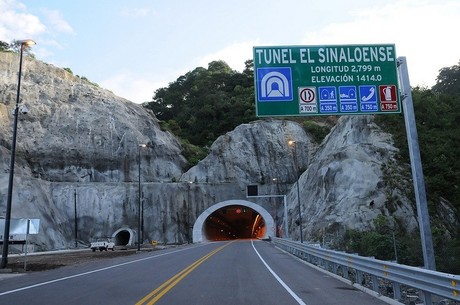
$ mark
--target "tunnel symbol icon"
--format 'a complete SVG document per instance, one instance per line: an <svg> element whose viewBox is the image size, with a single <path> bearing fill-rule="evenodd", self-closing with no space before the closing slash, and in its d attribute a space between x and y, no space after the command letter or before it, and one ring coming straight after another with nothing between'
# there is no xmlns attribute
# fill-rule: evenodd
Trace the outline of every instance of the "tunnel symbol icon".
<svg viewBox="0 0 460 305"><path fill-rule="evenodd" d="M257 75L258 79L257 83L258 87L258 97L259 101L263 102L272 101L293 101L292 86L291 68L288 67L282 68L261 68L257 69Z"/></svg>

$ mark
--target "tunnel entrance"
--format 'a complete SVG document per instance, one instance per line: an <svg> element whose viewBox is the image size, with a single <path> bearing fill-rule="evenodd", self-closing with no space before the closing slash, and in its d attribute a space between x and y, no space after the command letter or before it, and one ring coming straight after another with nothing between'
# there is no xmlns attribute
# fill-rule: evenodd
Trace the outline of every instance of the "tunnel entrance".
<svg viewBox="0 0 460 305"><path fill-rule="evenodd" d="M266 228L264 220L257 211L242 205L232 205L230 206L222 207L211 214L204 222L203 231L206 239L211 241L235 239L258 238L262 238L265 234Z"/></svg>
<svg viewBox="0 0 460 305"><path fill-rule="evenodd" d="M197 219L193 228L193 242L210 241L250 238L267 238L273 235L273 219L265 209L254 203L243 200L230 200L215 204L203 212Z"/></svg>
<svg viewBox="0 0 460 305"><path fill-rule="evenodd" d="M134 241L135 233L132 229L126 228L122 228L113 233L112 236L115 246L130 246L134 245Z"/></svg>

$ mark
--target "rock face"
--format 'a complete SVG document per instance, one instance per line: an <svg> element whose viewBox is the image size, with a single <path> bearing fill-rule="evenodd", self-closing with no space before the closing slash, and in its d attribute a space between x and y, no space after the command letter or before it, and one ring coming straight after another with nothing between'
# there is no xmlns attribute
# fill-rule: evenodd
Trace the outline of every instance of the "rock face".
<svg viewBox="0 0 460 305"><path fill-rule="evenodd" d="M209 155L196 166L192 168L181 177L181 181L204 182L235 183L244 189L248 184L271 185L275 177L278 184L292 184L297 180L296 167L306 168L317 146L305 132L300 125L291 121L267 120L238 126L235 130L219 137L211 146ZM289 141L296 141L298 154L297 158L298 164L294 163L293 147L289 147Z"/></svg>
<svg viewBox="0 0 460 305"><path fill-rule="evenodd" d="M407 197L406 191L412 188L411 182L397 173L401 170L396 168L394 158L395 148L392 143L391 137L374 124L372 116L355 116L353 117L341 117L337 124L316 152L307 169L299 178L302 222L306 238L310 239L345 229L368 230L373 228L373 221L379 214L387 217L389 222L396 226L395 221L400 221L409 232L416 230L418 226L415 213L411 202ZM298 201L296 192L293 188L289 195L291 206L291 219L295 220L299 219L298 207L294 207ZM291 221L290 226L294 238L299 239L299 231L296 224Z"/></svg>
<svg viewBox="0 0 460 305"><path fill-rule="evenodd" d="M193 223L204 210L216 203L232 199L253 200L272 213L270 199L246 199L246 185L258 183L261 194L287 194L289 235L298 240L298 203L300 203L304 236L309 239L348 228L364 230L373 228L373 219L378 215L383 215L391 221L403 224L409 231L417 228L413 204L404 191L412 186L401 176L393 158L394 148L389 135L381 131L370 116L342 117L327 138L318 146L299 124L282 120L265 120L242 125L217 139L210 149L209 155L194 167L184 172L185 163L178 140L169 133L161 130L155 117L141 106L115 96L111 93L56 67L35 60L25 59L23 67L23 79L21 89L21 100L30 110L29 114L19 116L12 212L12 218L41 218L40 233L32 238L37 250L65 248L73 245L76 219L79 240L86 243L93 237L108 236L119 230L137 231L140 208L142 215L142 241L157 240L168 243L190 241ZM16 101L18 58L14 53L0 53L0 214L4 215L6 203L13 118L11 114ZM275 210L279 219L284 219L281 210ZM288 145L289 140L295 140L295 147ZM299 176L299 201L296 182ZM139 148L139 144L148 144L146 148Z"/></svg>
<svg viewBox="0 0 460 305"><path fill-rule="evenodd" d="M143 108L74 76L66 71L34 60L24 60L21 94L21 100L30 110L29 114L19 116L17 149L28 162L33 176L48 181L90 181L94 182L125 181L135 180L137 176L137 166L138 144L148 144L149 148L142 149L141 154L148 166L142 166L142 175L150 179L169 180L181 172L184 160L180 153L180 145L172 135L161 131L155 118ZM0 106L2 146L9 148L11 144L11 113L16 102L18 60L16 54L0 53L0 92L3 100Z"/></svg>
<svg viewBox="0 0 460 305"><path fill-rule="evenodd" d="M38 61L25 58L23 64L23 75L21 87L21 103L27 105L30 111L27 115L19 114L14 190L12 217L40 218L46 231L41 242L44 248L65 247L73 230L69 225L73 212L74 192L80 185L91 185L78 193L80 209L96 222L118 221L118 211L111 212L101 218L100 211L118 207L124 200L118 201L117 193L127 194L133 198L137 198L136 193L129 194L140 174L143 180L161 182L180 176L185 163L179 142L169 133L160 130L157 120L141 106L132 103L73 75L66 71ZM3 215L6 203L13 116L11 114L16 104L18 58L16 54L0 52L0 169L2 174L0 178L0 199ZM110 188L105 183L111 182L124 183L123 187L110 194ZM105 201L108 196L111 202L117 200L117 206ZM91 232L86 234L82 232L84 238L92 237ZM139 148L139 144L148 144L146 148ZM65 195L62 189L69 189ZM94 229L98 235L101 229ZM129 217L123 222L130 223Z"/></svg>

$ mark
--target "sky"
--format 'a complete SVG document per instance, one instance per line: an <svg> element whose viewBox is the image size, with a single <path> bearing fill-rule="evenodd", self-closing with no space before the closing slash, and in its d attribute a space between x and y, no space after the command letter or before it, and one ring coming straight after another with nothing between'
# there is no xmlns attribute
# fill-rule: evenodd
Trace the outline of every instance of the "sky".
<svg viewBox="0 0 460 305"><path fill-rule="evenodd" d="M198 67L206 67L212 60L224 60L232 69L242 72L245 60L252 59L254 46L380 44L396 44L396 56L406 56L411 86L430 87L434 85L440 69L457 65L460 60L460 0L371 0L231 0L226 1L208 0L81 0L76 1L58 0L0 0L0 40L6 42L14 40L33 39L38 43L32 48L37 59L62 68L70 68L75 75L83 76L120 96L137 103L149 102L158 88L166 87L177 78Z"/></svg>

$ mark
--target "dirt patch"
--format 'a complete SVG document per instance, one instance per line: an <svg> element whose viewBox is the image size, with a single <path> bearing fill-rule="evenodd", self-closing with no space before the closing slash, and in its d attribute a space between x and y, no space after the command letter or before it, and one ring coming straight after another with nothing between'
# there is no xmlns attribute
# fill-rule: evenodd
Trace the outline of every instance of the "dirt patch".
<svg viewBox="0 0 460 305"><path fill-rule="evenodd" d="M68 252L63 252L50 254L28 255L26 259L27 265L26 263L27 272L32 271L41 271L59 268L65 266L74 265L86 262L117 257L133 255L137 252L137 249L129 249L110 251L99 251L93 252L89 249L79 250ZM8 267L14 271L12 272L25 272L24 267L24 256L18 257L8 257ZM144 250L147 251L151 251L154 249Z"/></svg>

